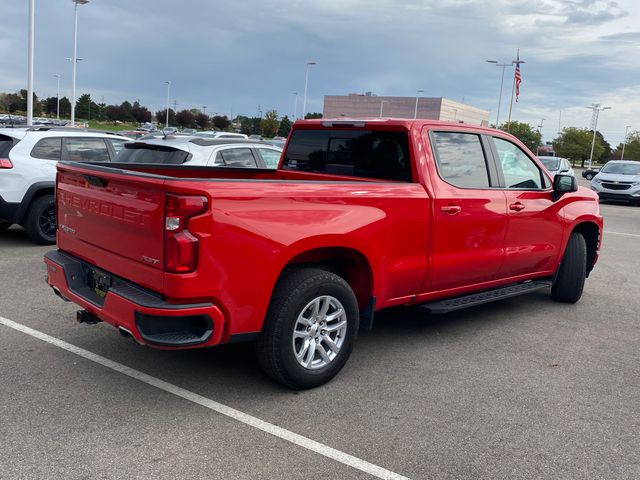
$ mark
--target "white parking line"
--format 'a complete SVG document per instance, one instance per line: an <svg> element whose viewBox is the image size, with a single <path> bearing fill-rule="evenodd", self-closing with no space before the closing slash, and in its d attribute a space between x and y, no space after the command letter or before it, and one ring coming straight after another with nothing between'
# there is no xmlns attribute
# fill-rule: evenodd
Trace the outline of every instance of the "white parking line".
<svg viewBox="0 0 640 480"><path fill-rule="evenodd" d="M625 236L632 237L640 237L640 234L634 234L618 232L606 231L604 231L604 234L609 234Z"/></svg>
<svg viewBox="0 0 640 480"><path fill-rule="evenodd" d="M205 397L121 364L21 324L0 316L0 324L38 339L108 368L186 400L200 405L211 410L284 440L371 475L380 479L389 480L410 480L406 477L323 444L270 423Z"/></svg>

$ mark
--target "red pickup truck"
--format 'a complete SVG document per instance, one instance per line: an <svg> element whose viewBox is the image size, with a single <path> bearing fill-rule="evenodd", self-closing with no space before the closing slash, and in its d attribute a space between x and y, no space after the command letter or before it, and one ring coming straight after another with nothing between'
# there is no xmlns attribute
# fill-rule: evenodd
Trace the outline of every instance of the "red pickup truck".
<svg viewBox="0 0 640 480"><path fill-rule="evenodd" d="M421 120L317 120L295 122L277 170L183 167L172 165L145 165L59 163L57 179L57 249L46 254L48 281L57 295L80 305L79 322L105 321L139 343L166 349L196 348L241 341L255 341L258 362L271 377L294 389L310 388L328 381L343 367L349 356L359 329L372 327L374 311L397 305L418 305L439 314L548 287L556 301L576 302L597 259L603 227L596 194L578 186L573 176L551 175L519 141L505 132L473 126Z"/></svg>

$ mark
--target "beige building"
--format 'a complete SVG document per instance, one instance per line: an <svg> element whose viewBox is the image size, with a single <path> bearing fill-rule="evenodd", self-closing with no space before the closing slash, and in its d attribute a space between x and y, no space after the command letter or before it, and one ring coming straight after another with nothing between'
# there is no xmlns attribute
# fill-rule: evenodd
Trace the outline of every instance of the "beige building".
<svg viewBox="0 0 640 480"><path fill-rule="evenodd" d="M323 118L339 118L343 117L356 118L413 118L416 106L416 97L377 96L370 94L363 95L353 93L346 95L329 95L324 97ZM417 118L469 123L475 125L488 126L489 111L477 108L463 103L457 102L440 97L418 97Z"/></svg>

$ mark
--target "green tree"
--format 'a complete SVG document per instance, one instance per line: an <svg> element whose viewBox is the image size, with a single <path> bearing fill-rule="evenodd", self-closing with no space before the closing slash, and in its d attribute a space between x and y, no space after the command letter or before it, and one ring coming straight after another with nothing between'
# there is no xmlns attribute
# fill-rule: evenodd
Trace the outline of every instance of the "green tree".
<svg viewBox="0 0 640 480"><path fill-rule="evenodd" d="M66 118L70 117L71 109L71 103L69 99L65 96L60 98L60 117L62 118Z"/></svg>
<svg viewBox="0 0 640 480"><path fill-rule="evenodd" d="M590 156L593 134L591 130L582 128L570 127L566 127L552 143L555 151L558 156L564 157L570 159L574 165L578 161L583 168ZM601 162L604 154L605 148L600 138L596 135L596 139L594 147L594 162Z"/></svg>
<svg viewBox="0 0 640 480"><path fill-rule="evenodd" d="M253 128L253 123L251 119L247 117L241 116L240 116L236 118L239 120L241 127L241 133L248 135L252 134Z"/></svg>
<svg viewBox="0 0 640 480"><path fill-rule="evenodd" d="M277 131L279 124L277 110L271 110L266 112L264 117L261 121L260 125L262 133L266 137L274 137Z"/></svg>
<svg viewBox="0 0 640 480"><path fill-rule="evenodd" d="M290 131L292 127L291 121L289 120L288 116L285 115L280 122L279 129L278 127L277 135L283 137L288 137Z"/></svg>
<svg viewBox="0 0 640 480"><path fill-rule="evenodd" d="M628 135L626 145L624 145L624 160L640 160L640 131L636 131ZM613 158L620 159L622 154L623 144L624 143L620 143L616 149L614 153Z"/></svg>
<svg viewBox="0 0 640 480"><path fill-rule="evenodd" d="M542 137L541 133L533 129L530 124L516 121L512 121L508 124L504 123L498 128L513 135L517 138L534 153L537 153L537 148L540 146Z"/></svg>
<svg viewBox="0 0 640 480"><path fill-rule="evenodd" d="M140 123L151 122L151 112L145 107L140 105L139 101L135 101L132 106L130 113L136 122Z"/></svg>
<svg viewBox="0 0 640 480"><path fill-rule="evenodd" d="M114 122L115 125L117 121L122 122L128 120L129 113L120 105L110 105L105 108L105 114L108 119Z"/></svg>
<svg viewBox="0 0 640 480"><path fill-rule="evenodd" d="M75 113L77 118L90 119L91 117L91 107L92 102L90 94L85 93L85 94L80 95L76 102L76 111Z"/></svg>
<svg viewBox="0 0 640 480"><path fill-rule="evenodd" d="M309 112L311 113L307 113L304 118L307 119L318 119L323 118L323 117L322 113L316 112Z"/></svg>
<svg viewBox="0 0 640 480"><path fill-rule="evenodd" d="M604 150L602 155L600 159L601 162L604 163L612 159L612 149L610 144L604 138L601 132L600 131L596 131L596 141L600 141L604 148Z"/></svg>

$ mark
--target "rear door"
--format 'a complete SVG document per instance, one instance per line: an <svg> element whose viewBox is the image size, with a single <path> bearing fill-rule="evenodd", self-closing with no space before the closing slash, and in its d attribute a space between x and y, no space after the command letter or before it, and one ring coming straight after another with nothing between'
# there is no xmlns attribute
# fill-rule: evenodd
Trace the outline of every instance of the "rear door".
<svg viewBox="0 0 640 480"><path fill-rule="evenodd" d="M507 232L505 238L505 261L500 271L500 277L510 277L538 272L554 270L558 258L563 232L563 223L560 204L553 201L551 182L549 178L533 159L519 146L507 139L495 136L491 138L493 150L507 202L508 214Z"/></svg>
<svg viewBox="0 0 640 480"><path fill-rule="evenodd" d="M503 243L507 222L505 195L499 187L497 174L488 143L484 136L476 133L455 131L435 131L429 132L425 129L422 134L431 142L436 165L429 165L434 193L434 216L435 220L434 241L431 254L432 266L430 285L425 285L425 291L436 291L468 286L496 279L504 257Z"/></svg>

